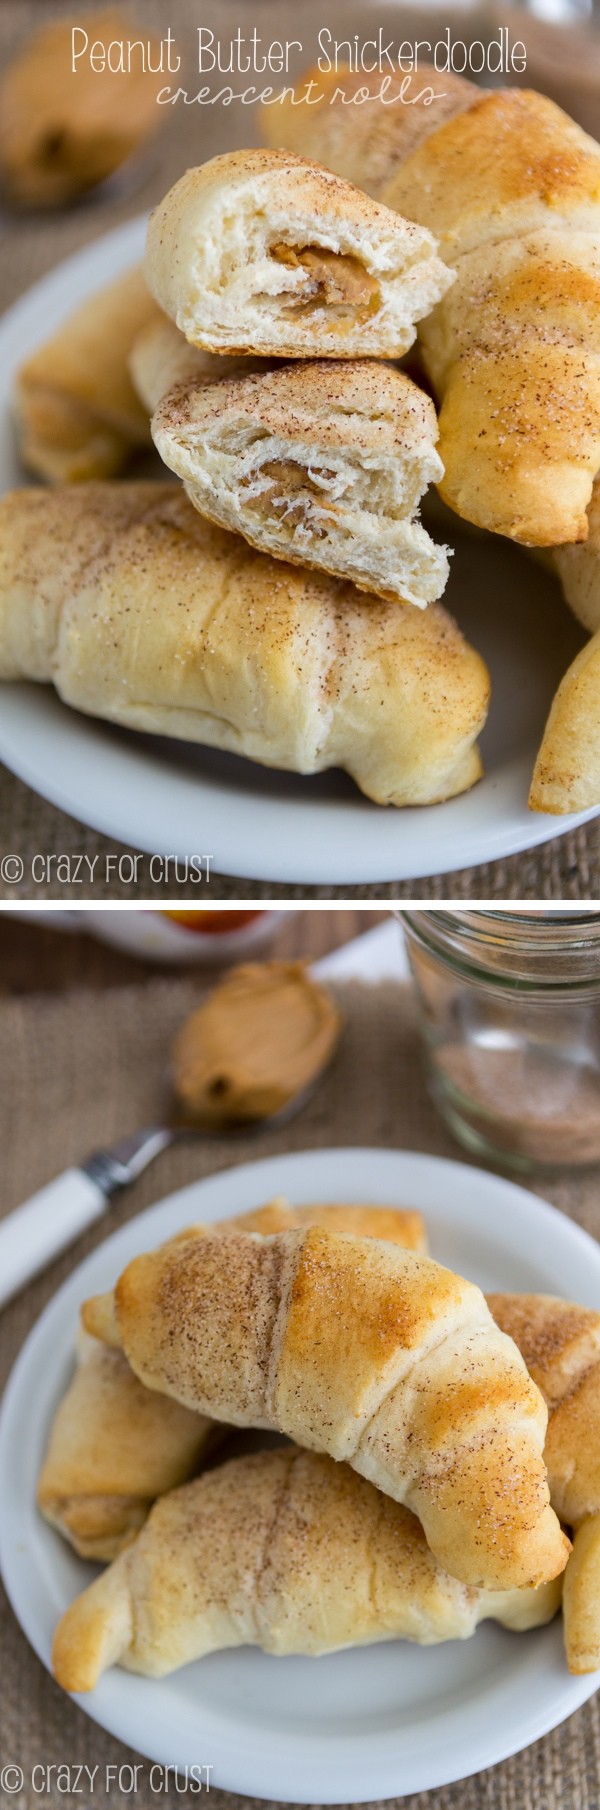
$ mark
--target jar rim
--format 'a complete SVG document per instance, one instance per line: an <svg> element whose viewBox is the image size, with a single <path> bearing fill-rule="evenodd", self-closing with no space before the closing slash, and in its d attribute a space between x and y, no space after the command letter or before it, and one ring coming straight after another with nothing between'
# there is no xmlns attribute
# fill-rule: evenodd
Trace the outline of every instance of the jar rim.
<svg viewBox="0 0 600 1810"><path fill-rule="evenodd" d="M474 909L456 910L440 909L399 910L394 914L440 959L460 968L474 979L512 986L519 982L534 987L600 987L600 910L564 911Z"/></svg>

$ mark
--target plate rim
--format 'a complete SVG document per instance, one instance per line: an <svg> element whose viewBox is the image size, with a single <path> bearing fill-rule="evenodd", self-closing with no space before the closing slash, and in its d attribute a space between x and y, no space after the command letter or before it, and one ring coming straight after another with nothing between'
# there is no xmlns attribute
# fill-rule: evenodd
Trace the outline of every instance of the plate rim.
<svg viewBox="0 0 600 1810"><path fill-rule="evenodd" d="M424 879L438 873L440 857L444 861L443 873L507 858L574 831L600 814L600 806L559 818L532 812L494 827L493 810L484 821L453 830L452 805L461 808L469 792L441 805L385 811L353 791L347 798L329 799L320 811L319 796L300 800L300 806L313 817L313 834L303 828L298 852L297 838L279 836L277 818L271 831L268 819L270 807L299 816L295 798L251 798L240 785L230 793L232 814L223 852L210 850L217 871L230 877L283 885L352 886ZM131 747L132 758L139 762L139 774L101 801L83 805L70 750L59 748L60 736L83 738L88 762L94 762L93 729L106 737L106 747L120 765L124 751L112 734L115 726L71 709L52 693L58 715L53 770L30 750L30 738L20 730L23 690L34 691L31 683L2 683L4 725L0 721L0 758L9 770L49 803L103 835L150 855L188 860L196 851L184 844L190 832L182 826L180 838L151 832L152 812L137 800L130 816L147 816L149 830L136 830L122 799L151 791L153 762L163 777L167 766L143 735ZM133 263L141 254L147 216L139 213L69 254L21 295L0 319L0 348L7 371L6 407L15 360L23 356L22 338L32 333L40 311L65 315L64 290L73 277L80 295L89 294ZM219 845L221 805L217 780L186 774L172 778L171 786L190 784L197 790L197 814L211 817L210 833ZM249 807L260 820L256 833L247 836L241 854L236 853L235 811L243 818ZM413 812L422 811L423 836L407 838L414 852L406 857L404 829ZM331 811L340 827L335 844L325 836ZM16 709L7 708L7 695L15 701ZM192 804L186 807L186 825L192 813ZM39 333L33 333L32 345L39 343ZM510 768L510 753L507 749L506 771ZM486 837L487 818L493 827ZM390 820L395 832L386 834Z"/></svg>
<svg viewBox="0 0 600 1810"><path fill-rule="evenodd" d="M339 1198L338 1166L350 1158L356 1178L355 1197L365 1194L363 1167L367 1169L372 1199L403 1195L411 1171L411 1189L429 1191L431 1173L438 1182L430 1215L444 1220L444 1183L451 1173L473 1218L477 1205L476 1190L488 1189L490 1202L511 1199L536 1247L546 1233L551 1244L579 1254L596 1287L590 1287L600 1306L600 1247L581 1226L518 1183L453 1159L405 1149L344 1145L274 1155L228 1166L169 1193L109 1235L74 1269L47 1303L21 1347L7 1383L0 1410L0 1468L9 1462L14 1423L16 1428L21 1390L25 1390L45 1334L61 1321L64 1305L70 1309L89 1272L112 1263L112 1255L165 1218L174 1228L180 1213L185 1217L207 1191L207 1220L217 1220L231 1210L231 1178L243 1176L242 1191L257 1200L268 1198L270 1179L280 1177L282 1163L297 1172L298 1190L287 1183L287 1193L298 1200L309 1186L317 1186L320 1199ZM439 1788L496 1764L528 1746L572 1714L598 1688L598 1673L575 1679L564 1672L550 1709L547 1701L529 1724L526 1740L505 1731L492 1743L484 1726L478 1750L470 1755L467 1765L451 1762L405 1782L391 1776L387 1760L378 1779L373 1777L373 1755L368 1753L369 1774L355 1795L353 1785L333 1786L320 1777L317 1795L314 1765L339 1775L331 1750L321 1762L318 1752L310 1775L311 1795L295 1790L289 1796L288 1769L282 1764L283 1777L272 1775L280 1763L277 1752L270 1762L268 1740L258 1737L249 1761L220 1764L215 1786L245 1795L296 1803L361 1803ZM37 1626L14 1583L6 1558L10 1540L4 1499L0 1498L0 1566L13 1610L31 1645L48 1670L48 1657ZM119 1714L92 1714L88 1698L75 1697L74 1702L118 1740L140 1751L139 1732L132 1734ZM162 1749L153 1729L151 1751L144 1756L162 1765L178 1763L168 1745ZM347 1763L356 1770L355 1755ZM402 1768L401 1754L395 1767Z"/></svg>

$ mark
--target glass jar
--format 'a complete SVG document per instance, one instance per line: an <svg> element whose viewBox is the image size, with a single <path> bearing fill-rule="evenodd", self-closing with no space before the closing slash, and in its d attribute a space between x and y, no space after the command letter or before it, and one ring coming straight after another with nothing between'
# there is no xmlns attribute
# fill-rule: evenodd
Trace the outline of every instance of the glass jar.
<svg viewBox="0 0 600 1810"><path fill-rule="evenodd" d="M484 1160L522 1174L600 1164L600 912L566 913L426 910L402 912L410 962L419 997L421 1027L431 1094L448 1126L463 1145Z"/></svg>

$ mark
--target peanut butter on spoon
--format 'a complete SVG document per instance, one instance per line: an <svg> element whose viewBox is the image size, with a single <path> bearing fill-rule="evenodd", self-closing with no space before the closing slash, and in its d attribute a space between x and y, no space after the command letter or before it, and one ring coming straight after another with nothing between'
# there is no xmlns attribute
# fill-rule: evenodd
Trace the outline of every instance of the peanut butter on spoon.
<svg viewBox="0 0 600 1810"><path fill-rule="evenodd" d="M242 965L231 972L180 1029L173 1048L173 1082L177 1100L186 1120L213 1124L267 1118L284 1109L314 1081L333 1053L341 1028L340 1016L328 993L312 979L301 962L275 961Z"/></svg>

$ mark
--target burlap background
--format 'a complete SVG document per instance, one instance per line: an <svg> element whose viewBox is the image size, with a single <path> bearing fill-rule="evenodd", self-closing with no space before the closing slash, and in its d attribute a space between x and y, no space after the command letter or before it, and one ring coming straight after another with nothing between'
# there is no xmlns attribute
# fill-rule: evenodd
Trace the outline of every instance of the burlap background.
<svg viewBox="0 0 600 1810"><path fill-rule="evenodd" d="M196 997L195 981L175 979L93 993L75 991L63 998L35 994L0 1004L0 1212L7 1212L56 1171L161 1110L167 1040ZM410 991L403 987L364 989L355 985L339 989L346 1029L338 1058L309 1107L285 1130L235 1143L235 1162L282 1150L343 1144L407 1147L450 1156L458 1154L427 1099L416 1054L414 1009ZM403 1800L405 1810L596 1810L600 1799L600 1712L595 1698L566 1724L519 1756L463 1784ZM20 1764L28 1781L34 1764L83 1763L100 1767L132 1757L58 1691L29 1647L5 1603L0 1616L0 1673L2 1697L2 1763ZM174 1188L228 1165L232 1156L225 1143L204 1145L199 1141L167 1151L113 1210L109 1224L91 1233L4 1311L0 1332L0 1362L2 1383L35 1317L73 1266L110 1229ZM539 1189L594 1234L600 1235L597 1180L591 1179ZM37 1795L27 1783L20 1794L0 1796L0 1803L23 1810L82 1801L77 1798ZM134 1799L115 1789L100 1800L113 1810L148 1810L157 1801L144 1783ZM216 1790L209 1798L214 1810L233 1810L244 1801ZM160 1802L190 1806L199 1799L171 1790Z"/></svg>
<svg viewBox="0 0 600 1810"><path fill-rule="evenodd" d="M63 258L120 222L154 204L186 166L234 145L255 141L256 131L253 107L180 107L163 110L168 115L157 151L150 155L146 179L137 191L48 220L5 220L0 275L0 311ZM25 897L151 898L179 895L195 903L194 889L172 876L165 882L150 882L147 862L137 884L100 874L106 854L122 853L122 846L73 821L0 769L0 852L22 855L25 871L22 884L0 884L0 898L15 900ZM215 877L207 890L211 898L270 897L455 898L594 898L600 895L600 826L593 824L575 835L559 836L537 851L472 869L402 884L341 887L288 887ZM340 38L381 25L388 35L398 35L398 8L386 0L373 12L368 0L304 0L300 12L295 0L206 0L200 14L185 0L127 0L127 10L140 27L162 34L170 23L191 75L194 67L192 41L198 24L218 30L224 40L237 29L290 39L300 36L312 53L319 27L326 23ZM600 87L600 34L582 47L571 27L558 46L551 30L513 7L506 13L512 40L522 33L528 46L528 80L546 88L594 131ZM33 0L2 0L0 7L0 65L40 20L69 13L79 22L104 0ZM32 854L100 857L94 881L68 888L52 879L32 886ZM409 41L424 35L424 12L402 6L402 29ZM454 9L426 6L426 35L433 39L448 23ZM461 6L453 35L468 39L471 24L468 7ZM486 26L490 31L502 14L502 7L486 6ZM481 19L475 18L474 35L481 35Z"/></svg>

